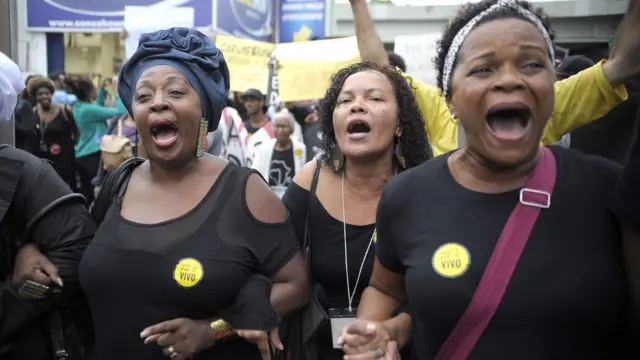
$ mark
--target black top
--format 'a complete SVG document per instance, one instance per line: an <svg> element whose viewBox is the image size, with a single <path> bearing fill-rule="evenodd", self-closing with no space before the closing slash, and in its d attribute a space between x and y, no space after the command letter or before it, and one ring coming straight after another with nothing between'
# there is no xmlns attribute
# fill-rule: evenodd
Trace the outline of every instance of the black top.
<svg viewBox="0 0 640 360"><path fill-rule="evenodd" d="M469 359L611 359L622 358L628 344L626 321L628 317L627 286L623 264L619 225L608 207L620 169L616 164L604 159L557 147L551 147L557 161L557 178L550 208L541 212L499 308L471 354ZM464 312L476 288L506 221L518 200L518 191L495 194L478 193L464 188L452 177L447 162L447 154L398 175L387 184L379 204L377 220L378 230L377 257L386 268L406 276L407 293L413 317L413 343L420 359L432 359L438 351ZM469 268L457 277L442 277L431 263L437 248L448 243L456 243L467 249L470 260Z"/></svg>
<svg viewBox="0 0 640 360"><path fill-rule="evenodd" d="M309 192L293 182L283 197L283 202L289 211L299 244L303 243L305 219L307 207L310 206L309 232L311 236L311 277L323 287L323 304L328 308L348 308L348 301L345 266L344 236L343 222L336 219L329 214L314 193L311 197ZM360 226L346 224L349 271L349 279L352 292L357 279L361 263L375 229L375 224ZM372 273L375 244L372 244L365 261L361 277L356 290L352 306L357 307L362 293L367 286Z"/></svg>
<svg viewBox="0 0 640 360"><path fill-rule="evenodd" d="M319 285L317 294L320 301L326 309L336 308L343 309L349 306L346 280L343 223L330 215L322 205L315 195L292 182L282 199L289 212L299 243L303 244L305 222L307 209L310 205L309 227L311 254L311 278ZM349 283L353 292L362 261L375 229L375 224L360 226L346 224L349 273ZM332 344L331 329L328 325L319 332L318 344L318 353L321 360L338 360L343 358L342 351L333 350ZM362 293L367 286L372 273L374 256L374 244L372 244L364 263L360 280L353 296L352 307L357 308Z"/></svg>
<svg viewBox="0 0 640 360"><path fill-rule="evenodd" d="M134 223L120 216L121 200L116 200L109 210L93 241L87 249L80 266L80 279L92 310L96 333L96 346L93 360L113 359L115 353L123 359L148 360L166 360L157 344L144 345L139 333L148 326L176 318L208 319L215 318L223 308L232 305L239 291L254 271L272 277L289 261L298 249L289 223L265 224L253 217L246 203L246 186L248 178L253 171L229 164L221 173L209 192L198 205L185 215L175 219L152 225ZM198 355L193 359L262 359L256 347L242 339L219 344Z"/></svg>
<svg viewBox="0 0 640 360"><path fill-rule="evenodd" d="M253 135L253 134L259 130L260 130L261 127L253 127L250 121L246 120L248 121L245 121L245 127L249 136Z"/></svg>
<svg viewBox="0 0 640 360"><path fill-rule="evenodd" d="M76 186L75 169L75 144L73 139L73 135L78 130L71 114L64 107L58 113L49 123L39 122L38 129L41 144L40 153L40 157L51 161L57 173L67 184L73 188Z"/></svg>
<svg viewBox="0 0 640 360"><path fill-rule="evenodd" d="M279 150L273 149L269 172L268 184L273 188L281 189L285 189L290 185L295 174L295 169L293 147L286 150Z"/></svg>

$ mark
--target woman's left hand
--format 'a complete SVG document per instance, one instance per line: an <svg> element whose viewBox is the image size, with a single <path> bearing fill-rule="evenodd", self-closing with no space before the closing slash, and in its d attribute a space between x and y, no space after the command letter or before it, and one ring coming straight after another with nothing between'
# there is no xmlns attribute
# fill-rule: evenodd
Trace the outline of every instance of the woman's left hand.
<svg viewBox="0 0 640 360"><path fill-rule="evenodd" d="M344 328L342 334L338 340L338 344L345 353L345 359L354 360L359 360L380 359L384 357L388 343L391 341L391 337L385 326L379 322L356 319Z"/></svg>
<svg viewBox="0 0 640 360"><path fill-rule="evenodd" d="M154 325L147 328L142 331L141 336L146 344L154 342L163 349L163 354L175 360L185 360L190 358L201 351L210 347L215 343L215 333L207 321L202 321L183 318L179 318Z"/></svg>

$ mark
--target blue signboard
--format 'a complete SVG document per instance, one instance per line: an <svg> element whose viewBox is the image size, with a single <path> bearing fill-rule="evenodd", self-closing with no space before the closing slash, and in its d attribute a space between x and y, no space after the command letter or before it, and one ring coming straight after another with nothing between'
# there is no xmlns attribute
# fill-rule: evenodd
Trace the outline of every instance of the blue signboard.
<svg viewBox="0 0 640 360"><path fill-rule="evenodd" d="M207 27L212 25L212 0L207 0L27 0L27 29L51 32L114 32L121 31L124 26L124 11L125 5L132 6L147 6L156 5L193 7L195 11L195 27Z"/></svg>
<svg viewBox="0 0 640 360"><path fill-rule="evenodd" d="M271 0L215 0L215 27L230 35L243 38L248 38L261 41L273 41L274 37L274 2Z"/></svg>
<svg viewBox="0 0 640 360"><path fill-rule="evenodd" d="M325 38L325 25L326 7L325 0L280 0L279 15L279 30L278 42L284 42L305 41L317 38Z"/></svg>

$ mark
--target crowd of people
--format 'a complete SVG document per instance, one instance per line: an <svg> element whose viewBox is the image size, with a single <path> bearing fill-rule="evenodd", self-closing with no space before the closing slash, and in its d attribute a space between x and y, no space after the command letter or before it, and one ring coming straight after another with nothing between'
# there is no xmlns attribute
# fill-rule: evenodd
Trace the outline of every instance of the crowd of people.
<svg viewBox="0 0 640 360"><path fill-rule="evenodd" d="M556 67L555 34L546 14L524 0L485 0L464 4L444 29L434 61L438 85L426 85L407 75L402 58L385 50L364 0L351 0L361 61L336 72L323 99L309 103L268 104L259 89L229 94L231 78L223 54L207 36L193 29L174 28L141 35L137 50L116 77L104 80L98 90L89 78L68 75L34 76L20 83L17 66L0 59L0 122L7 107L15 110L17 147L0 145L0 272L4 280L0 294L0 359L185 359L388 360L413 359L632 359L640 355L640 119L638 105L640 0L631 0L609 57L598 62L580 56L568 57Z"/></svg>

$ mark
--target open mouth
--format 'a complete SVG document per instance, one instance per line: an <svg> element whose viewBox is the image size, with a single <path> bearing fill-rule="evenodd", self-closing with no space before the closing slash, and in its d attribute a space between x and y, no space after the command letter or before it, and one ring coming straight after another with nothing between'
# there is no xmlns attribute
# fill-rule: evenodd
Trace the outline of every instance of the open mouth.
<svg viewBox="0 0 640 360"><path fill-rule="evenodd" d="M362 120L354 120L350 122L349 121L347 128L347 133L350 134L366 134L370 132L371 130L369 124Z"/></svg>
<svg viewBox="0 0 640 360"><path fill-rule="evenodd" d="M513 104L503 104L492 107L487 114L487 124L493 134L497 137L504 140L518 140L523 138L526 134L531 122L531 111L529 107L523 104L515 103Z"/></svg>
<svg viewBox="0 0 640 360"><path fill-rule="evenodd" d="M151 126L151 134L155 143L159 146L164 147L170 146L174 144L178 137L178 130L177 126L173 123L167 120L159 120L153 122Z"/></svg>

